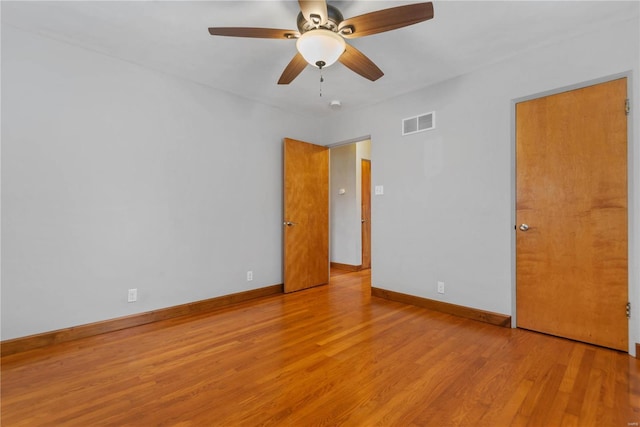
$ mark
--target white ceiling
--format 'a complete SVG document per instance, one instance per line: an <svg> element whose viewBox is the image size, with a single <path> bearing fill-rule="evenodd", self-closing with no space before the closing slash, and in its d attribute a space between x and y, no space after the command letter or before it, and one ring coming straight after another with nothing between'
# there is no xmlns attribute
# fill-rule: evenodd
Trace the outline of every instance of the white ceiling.
<svg viewBox="0 0 640 427"><path fill-rule="evenodd" d="M295 29L299 7L296 0L232 1L47 1L41 2L1 1L2 26L8 25L36 33L245 97L292 111L317 115L330 114L329 101L340 99L344 109L370 104L463 74L523 51L638 16L638 1L530 1L434 1L434 19L405 28L348 41L374 61L386 74L378 81L370 82L338 63L324 70L323 97L319 96L319 70L309 66L288 86L276 85L278 78L295 53L295 42L288 40L268 40L210 36L207 30L209 26L246 26ZM330 1L346 18L377 10L418 1Z"/></svg>

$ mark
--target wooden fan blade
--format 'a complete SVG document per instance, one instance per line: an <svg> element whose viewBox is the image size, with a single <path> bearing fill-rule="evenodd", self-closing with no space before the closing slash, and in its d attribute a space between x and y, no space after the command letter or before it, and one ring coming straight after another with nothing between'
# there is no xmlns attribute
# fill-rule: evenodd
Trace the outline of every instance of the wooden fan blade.
<svg viewBox="0 0 640 427"><path fill-rule="evenodd" d="M259 28L247 27L213 27L208 29L210 34L213 35L237 37L261 38L276 39L297 39L300 35L299 31L280 29Z"/></svg>
<svg viewBox="0 0 640 427"><path fill-rule="evenodd" d="M365 14L344 20L340 23L338 32L346 38L356 38L379 33L415 24L427 20L432 19L434 15L433 4L430 2L420 3L395 7Z"/></svg>
<svg viewBox="0 0 640 427"><path fill-rule="evenodd" d="M283 72L279 80L278 79L278 84L288 84L292 82L304 69L308 65L306 61L300 53L297 53L291 61L287 66Z"/></svg>
<svg viewBox="0 0 640 427"><path fill-rule="evenodd" d="M300 9L305 19L310 22L318 26L323 25L327 23L328 19L327 5L326 0L299 0Z"/></svg>
<svg viewBox="0 0 640 427"><path fill-rule="evenodd" d="M372 81L376 80L383 76L384 74L368 57L354 47L347 44L345 51L339 58L340 62L347 67L358 74Z"/></svg>

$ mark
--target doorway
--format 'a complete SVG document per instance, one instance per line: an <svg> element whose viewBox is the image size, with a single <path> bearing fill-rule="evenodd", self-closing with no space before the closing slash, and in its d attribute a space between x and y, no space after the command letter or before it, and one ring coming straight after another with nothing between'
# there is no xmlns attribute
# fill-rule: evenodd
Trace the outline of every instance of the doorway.
<svg viewBox="0 0 640 427"><path fill-rule="evenodd" d="M516 110L516 290L517 327L524 328L624 351L628 350L628 320L626 310L628 299L627 118L624 107L627 94L627 78L611 81L517 103Z"/></svg>
<svg viewBox="0 0 640 427"><path fill-rule="evenodd" d="M371 266L370 247L370 198L365 198L370 192L370 168L363 171L363 164L367 160L370 167L371 142L368 137L361 140L353 141L343 144L338 144L330 147L330 207L331 213L330 250L331 266L342 270L357 271ZM362 182L368 176L368 184ZM365 189L369 190L368 194Z"/></svg>

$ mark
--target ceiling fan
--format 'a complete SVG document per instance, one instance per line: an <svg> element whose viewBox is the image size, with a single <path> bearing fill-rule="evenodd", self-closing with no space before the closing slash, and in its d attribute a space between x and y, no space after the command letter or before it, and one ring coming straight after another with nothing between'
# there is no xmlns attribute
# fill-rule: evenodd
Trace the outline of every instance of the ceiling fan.
<svg viewBox="0 0 640 427"><path fill-rule="evenodd" d="M297 19L298 31L292 30L248 27L212 27L208 29L210 34L216 36L223 36L296 40L297 52L280 77L277 84L290 84L309 64L321 69L338 61L358 74L372 81L379 79L384 73L366 56L354 47L346 43L344 39L356 38L396 29L432 19L434 15L432 2L418 3L381 10L346 19L337 8L323 0L299 0L300 10Z"/></svg>

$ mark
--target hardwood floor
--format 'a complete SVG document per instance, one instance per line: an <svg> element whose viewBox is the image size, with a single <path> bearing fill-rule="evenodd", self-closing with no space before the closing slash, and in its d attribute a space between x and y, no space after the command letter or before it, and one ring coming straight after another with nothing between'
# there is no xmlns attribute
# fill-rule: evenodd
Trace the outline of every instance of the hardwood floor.
<svg viewBox="0 0 640 427"><path fill-rule="evenodd" d="M522 330L503 328L381 299L370 296L370 271L333 274L329 285L290 294L261 298L211 313L160 322L13 355L2 358L2 426L268 426L529 426L633 426L640 422L640 361L623 353Z"/></svg>

